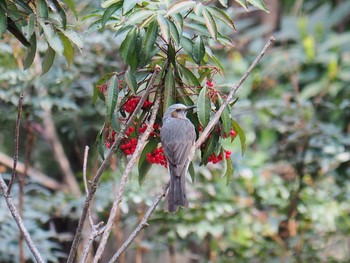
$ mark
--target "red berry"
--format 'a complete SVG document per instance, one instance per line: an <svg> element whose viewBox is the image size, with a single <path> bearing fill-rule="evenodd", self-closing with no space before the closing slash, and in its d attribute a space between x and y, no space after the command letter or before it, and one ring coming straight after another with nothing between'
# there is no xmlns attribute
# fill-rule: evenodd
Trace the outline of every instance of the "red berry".
<svg viewBox="0 0 350 263"><path fill-rule="evenodd" d="M236 135L236 134L235 130L231 129L230 134L231 137L235 137Z"/></svg>
<svg viewBox="0 0 350 263"><path fill-rule="evenodd" d="M211 81L207 81L206 84L210 87L214 86L213 82Z"/></svg>

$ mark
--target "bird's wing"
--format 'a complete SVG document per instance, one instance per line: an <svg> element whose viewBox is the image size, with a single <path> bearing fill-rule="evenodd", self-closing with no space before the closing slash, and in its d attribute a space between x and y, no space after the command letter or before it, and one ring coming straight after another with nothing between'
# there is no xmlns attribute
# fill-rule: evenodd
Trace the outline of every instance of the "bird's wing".
<svg viewBox="0 0 350 263"><path fill-rule="evenodd" d="M188 159L191 154L191 149L194 143L196 134L195 135L195 130L193 124L189 120L185 120L177 121L178 120L168 123L164 123L161 133L162 143L164 150L166 156L169 163L173 165L186 165Z"/></svg>

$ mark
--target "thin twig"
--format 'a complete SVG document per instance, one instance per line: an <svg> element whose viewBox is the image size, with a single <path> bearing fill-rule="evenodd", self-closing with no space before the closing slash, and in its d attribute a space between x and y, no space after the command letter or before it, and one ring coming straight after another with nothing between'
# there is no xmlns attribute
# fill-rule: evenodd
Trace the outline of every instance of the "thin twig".
<svg viewBox="0 0 350 263"><path fill-rule="evenodd" d="M132 168L137 159L141 153L142 150L145 145L148 138L153 129L153 125L156 119L157 114L159 107L161 99L161 90L162 89L158 88L157 94L152 110L151 117L146 130L142 135L139 140L135 150L125 169L114 201L106 226L106 228L103 234L98 248L92 263L97 263L100 259L107 243L107 241L114 223L116 216L119 211L119 205L122 199L123 194L125 186Z"/></svg>
<svg viewBox="0 0 350 263"><path fill-rule="evenodd" d="M163 187L161 192L157 194L157 195L153 203L144 216L139 224L136 228L113 256L109 263L115 262L120 256L128 247L143 229L144 228L148 226L147 222L150 217L155 209L158 205L160 201L165 195L169 186L170 182L169 180Z"/></svg>
<svg viewBox="0 0 350 263"><path fill-rule="evenodd" d="M216 124L218 122L221 115L223 111L228 105L232 99L234 94L238 90L254 68L264 55L266 51L271 45L275 40L274 36L270 38L262 50L251 65L238 83L232 87L232 89L225 101L209 123L204 130L201 135L197 140L194 146L197 150L206 138L211 130ZM169 186L169 181L164 186L162 190L157 196L154 202L147 212L143 218L141 222L113 256L109 263L115 262L133 241L136 237L142 230L146 225L147 227L147 222L149 218L165 194Z"/></svg>
<svg viewBox="0 0 350 263"><path fill-rule="evenodd" d="M88 210L88 217L91 229L91 232L83 250L82 256L80 262L81 263L87 262L86 261L91 247L95 238L103 233L104 229L105 228L101 228L103 224L103 222L99 222L99 223L95 225L92 218L90 208L91 210L91 205ZM86 194L86 196L88 196L89 190L88 191L87 176L87 164L89 147L87 146L86 145L84 153L83 174L84 186Z"/></svg>
<svg viewBox="0 0 350 263"><path fill-rule="evenodd" d="M35 137L33 133L33 131L27 116L26 118L25 127L26 134L25 155L24 171L23 174L18 176L19 191L18 200L18 211L20 216L23 217L24 199L24 192L25 180L28 175L28 171L30 163L30 158L32 150ZM25 261L24 246L24 238L22 234L20 232L19 241L19 261L20 263L24 263Z"/></svg>
<svg viewBox="0 0 350 263"><path fill-rule="evenodd" d="M212 130L219 120L225 108L228 106L237 90L238 90L247 78L251 72L262 58L265 54L267 49L271 46L275 39L272 35L260 53L258 55L245 73L242 77L239 82L231 87L231 90L226 99L214 116L205 128L200 136L197 140L194 146L196 150L204 142L211 130Z"/></svg>
<svg viewBox="0 0 350 263"><path fill-rule="evenodd" d="M88 196L89 190L88 191L87 176L87 164L89 148L88 146L85 146L84 156L83 171L83 177L85 192L86 192L86 196ZM91 228L92 226L93 228L93 221L91 215L90 209L88 209L88 216Z"/></svg>
<svg viewBox="0 0 350 263"><path fill-rule="evenodd" d="M14 183L16 176L16 170L18 158L19 139L19 135L20 121L22 109L23 99L24 96L22 91L20 94L20 96L18 102L18 111L16 123L15 134L15 145L13 161L13 166L12 171L11 178L8 185L8 190L7 194L10 195L13 183Z"/></svg>
<svg viewBox="0 0 350 263"><path fill-rule="evenodd" d="M41 256L38 250L32 240L30 235L25 226L22 219L19 214L15 206L11 197L8 193L8 188L1 174L0 175L0 188L1 188L6 201L8 207L12 215L25 239L27 244L33 255L36 261L40 263L44 263L44 261Z"/></svg>
<svg viewBox="0 0 350 263"><path fill-rule="evenodd" d="M92 199L96 191L101 177L103 173L108 166L111 159L118 147L121 141L124 137L127 129L132 125L139 111L143 105L150 92L154 86L154 84L161 70L160 66L156 66L148 86L141 98L134 111L130 118L128 120L124 128L119 133L101 165L95 175L92 181L89 193L85 200L84 206L79 221L77 228L70 251L67 261L67 263L73 263L78 247L88 210L92 201Z"/></svg>

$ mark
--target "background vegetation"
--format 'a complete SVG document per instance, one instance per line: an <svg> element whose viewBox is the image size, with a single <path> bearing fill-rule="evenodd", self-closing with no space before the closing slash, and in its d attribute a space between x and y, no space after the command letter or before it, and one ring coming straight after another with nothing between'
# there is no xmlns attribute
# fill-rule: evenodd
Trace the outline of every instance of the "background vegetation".
<svg viewBox="0 0 350 263"><path fill-rule="evenodd" d="M199 162L194 162L195 182L189 185L190 209L168 214L162 211L162 204L152 216L148 226L120 261L126 262L177 262L181 260L195 262L348 262L350 258L349 242L350 220L349 164L350 74L350 30L349 26L350 4L346 1L285 1L266 1L270 14L251 7L249 13L236 3L230 3L227 12L234 21L237 32L233 32L223 24L219 24L219 32L232 38L236 46L227 48L218 42L209 43L225 70L225 75L216 74L212 82L218 86L237 82L265 43L266 36L274 35L277 42L237 93L239 98L231 113L246 133L246 155L242 156L240 140L223 140L223 147L232 152L231 158L234 169L233 179L226 186L226 178L221 177L222 163L199 166ZM101 12L91 13L100 7L100 1L76 1L79 20L75 20L73 12L67 12L68 21L74 21L80 35L68 39L75 50L74 61L66 54L56 56L49 71L41 76L50 61L44 63L50 41L45 38L37 42L38 55L34 56L32 66L23 72L25 52L18 40L9 34L4 34L0 44L0 154L0 171L7 180L10 176L12 164L7 157L12 156L17 107L20 91L25 90L22 124L20 132L19 161L34 169L28 171L29 177L25 179L23 216L30 232L46 260L54 262L65 262L84 200L82 180L83 153L85 145L91 146L88 169L92 175L98 166L98 147L95 141L105 121L105 105L100 101L93 103L94 86L106 73L126 69L119 51L123 38L115 36L115 29L107 25L102 31L91 26ZM112 240L104 257L109 258L138 223L167 178L166 168L154 164L140 188L136 166L125 191L126 195L121 204L121 213L113 230ZM104 176L97 192L93 208L96 221L106 221L121 175L115 158ZM0 201L0 262L19 262L17 227L8 212L3 197ZM63 169L62 159L69 160L69 171ZM64 157L57 151L57 143L64 147ZM20 190L16 183L12 193L15 198ZM76 178L77 186L69 180L70 172ZM25 258L30 259L30 251L25 251ZM54 127L58 133L52 133L49 127Z"/></svg>

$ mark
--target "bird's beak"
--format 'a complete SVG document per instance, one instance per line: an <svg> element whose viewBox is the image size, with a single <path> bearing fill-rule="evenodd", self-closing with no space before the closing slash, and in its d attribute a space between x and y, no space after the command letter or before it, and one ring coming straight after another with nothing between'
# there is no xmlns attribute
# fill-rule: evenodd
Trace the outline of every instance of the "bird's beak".
<svg viewBox="0 0 350 263"><path fill-rule="evenodd" d="M193 106L187 106L186 112L187 111L197 107L196 105L191 105Z"/></svg>

